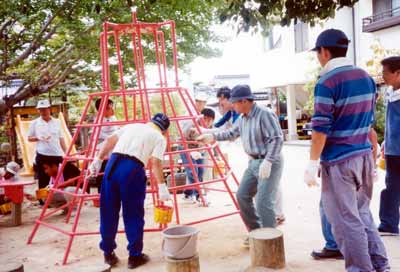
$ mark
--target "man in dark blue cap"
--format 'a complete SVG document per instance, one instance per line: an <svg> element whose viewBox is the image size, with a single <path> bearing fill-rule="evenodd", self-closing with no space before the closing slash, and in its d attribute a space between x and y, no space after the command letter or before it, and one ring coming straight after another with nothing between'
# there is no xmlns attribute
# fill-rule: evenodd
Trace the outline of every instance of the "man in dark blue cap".
<svg viewBox="0 0 400 272"><path fill-rule="evenodd" d="M98 155L89 166L90 176L97 176L101 167L102 161L112 151L104 173L103 184L101 188L100 207L100 231L102 239L99 246L104 252L104 261L113 266L119 261L113 250L116 248L115 237L118 230L119 213L122 203L123 217L128 244L129 257L128 262L128 268L132 269L149 262L149 257L142 253L143 245L144 219L144 202L146 195L146 179L144 166L151 160L153 173L158 183L159 200L164 201L170 199L170 194L163 179L162 166L163 156L167 144L165 136L170 124L169 118L165 114L156 113L148 124L130 124L117 131L106 139Z"/></svg>
<svg viewBox="0 0 400 272"><path fill-rule="evenodd" d="M242 115L238 118L238 125L228 130L200 135L196 140L206 143L210 143L216 140L220 141L231 140L241 137L242 143L245 151L249 157L248 167L245 171L236 196L239 204L241 214L249 230L252 230L263 227L276 227L275 208L276 196L282 174L283 166L283 159L281 153L283 142L283 136L278 119L274 113L268 108L258 106L254 101L254 97L248 85L237 85L232 90L230 101L233 105L235 111ZM254 207L253 200L255 196L256 207Z"/></svg>
<svg viewBox="0 0 400 272"><path fill-rule="evenodd" d="M314 50L323 69L314 90L314 114L312 118L312 143L310 153L310 161L304 175L304 180L309 187L318 185L316 178L319 166L321 165L322 188L321 193L321 217L327 216L321 222L330 223L337 245L344 257L346 270L350 272L377 271L383 272L390 271L386 251L375 225L369 206L372 195L374 164L370 142L368 138L374 116L376 85L372 78L363 70L354 66L351 61L345 58L349 42L348 38L342 31L335 29L329 29L324 31L318 36ZM325 249L322 256L330 252ZM325 231L327 226L323 226Z"/></svg>

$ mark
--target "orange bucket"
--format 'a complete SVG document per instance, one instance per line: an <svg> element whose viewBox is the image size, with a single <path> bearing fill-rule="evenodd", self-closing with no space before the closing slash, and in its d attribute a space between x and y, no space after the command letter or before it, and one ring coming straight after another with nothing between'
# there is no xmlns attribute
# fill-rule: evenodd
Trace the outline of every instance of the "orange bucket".
<svg viewBox="0 0 400 272"><path fill-rule="evenodd" d="M100 199L95 199L91 200L93 201L93 206L96 207L100 207Z"/></svg>
<svg viewBox="0 0 400 272"><path fill-rule="evenodd" d="M386 170L385 164L385 160L381 158L380 158L377 165L379 165L377 166L383 170Z"/></svg>
<svg viewBox="0 0 400 272"><path fill-rule="evenodd" d="M221 161L217 161L217 164L220 169L221 169L222 173L225 173L225 164L223 160L219 160ZM214 166L213 172L214 170L214 176L218 176L219 174L217 166Z"/></svg>
<svg viewBox="0 0 400 272"><path fill-rule="evenodd" d="M0 210L2 214L6 214L10 212L11 212L11 202L7 202L9 203L5 203L1 205L0 206Z"/></svg>
<svg viewBox="0 0 400 272"><path fill-rule="evenodd" d="M38 199L45 200L47 197L49 193L49 189L47 188L42 188L37 190L36 191L36 198Z"/></svg>
<svg viewBox="0 0 400 272"><path fill-rule="evenodd" d="M156 223L163 224L167 224L171 222L172 220L173 211L173 207L164 205L158 205L160 206L156 206L154 210L154 220Z"/></svg>

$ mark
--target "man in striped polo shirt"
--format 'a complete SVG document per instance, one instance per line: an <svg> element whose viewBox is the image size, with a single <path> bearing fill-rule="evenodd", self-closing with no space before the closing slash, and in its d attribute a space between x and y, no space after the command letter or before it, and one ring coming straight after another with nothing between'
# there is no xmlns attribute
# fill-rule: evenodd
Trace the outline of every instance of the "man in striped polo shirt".
<svg viewBox="0 0 400 272"><path fill-rule="evenodd" d="M369 207L373 189L373 174L374 166L368 134L372 123L374 112L376 88L374 81L366 72L352 65L351 61L345 58L349 42L348 38L342 31L334 29L324 30L318 37L314 49L317 53L318 59L323 68L315 88L314 97L314 115L312 119L313 130L309 164L305 172L304 179L309 186L317 186L316 176L319 166L318 160L321 160L322 191L321 196L322 206L331 225L338 246L345 259L346 270L350 272L373 271L381 272L390 270L385 248L374 223Z"/></svg>
<svg viewBox="0 0 400 272"><path fill-rule="evenodd" d="M199 136L197 140L206 143L210 143L216 140L220 141L233 140L240 137L245 151L249 157L248 166L244 173L238 190L236 195L242 217L250 231L262 227L276 227L275 209L276 197L283 169L283 159L281 152L283 141L283 136L277 116L268 108L257 105L254 101L254 97L248 85L237 85L232 90L230 101L233 105L235 111L241 115L238 120L238 124L229 129ZM244 245L248 246L248 239L246 239ZM253 202L253 198L255 198L255 208Z"/></svg>

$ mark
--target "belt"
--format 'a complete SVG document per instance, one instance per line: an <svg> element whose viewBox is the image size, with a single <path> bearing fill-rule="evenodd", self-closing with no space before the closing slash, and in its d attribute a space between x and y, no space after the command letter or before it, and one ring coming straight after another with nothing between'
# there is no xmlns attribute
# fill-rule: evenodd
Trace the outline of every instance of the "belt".
<svg viewBox="0 0 400 272"><path fill-rule="evenodd" d="M118 153L111 153L115 155L116 155L116 159L112 162L111 168L108 174L108 178L111 177L114 171L116 166L121 159L128 159L133 161L137 163L142 166L143 169L144 165L140 160L133 156L130 156L126 154Z"/></svg>
<svg viewBox="0 0 400 272"><path fill-rule="evenodd" d="M144 165L142 161L137 158L136 157L125 154L119 153L115 152L117 153L111 153L116 155L118 156L117 160L124 159L128 159L133 161L137 163L143 167L144 167Z"/></svg>
<svg viewBox="0 0 400 272"><path fill-rule="evenodd" d="M249 156L253 159L257 160L258 159L264 159L265 157L265 155L253 155L249 154Z"/></svg>

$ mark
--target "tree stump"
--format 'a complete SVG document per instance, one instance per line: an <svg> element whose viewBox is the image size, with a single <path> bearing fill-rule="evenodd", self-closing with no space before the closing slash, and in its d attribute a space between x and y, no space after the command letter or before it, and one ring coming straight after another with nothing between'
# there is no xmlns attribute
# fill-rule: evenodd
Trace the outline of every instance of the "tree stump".
<svg viewBox="0 0 400 272"><path fill-rule="evenodd" d="M71 267L71 271L78 272L111 272L111 266L107 264L102 264L90 265L81 264Z"/></svg>
<svg viewBox="0 0 400 272"><path fill-rule="evenodd" d="M262 228L251 231L249 235L250 246L251 266L254 267L263 267L276 269L285 268L285 257L284 246L283 233L279 230L272 228Z"/></svg>
<svg viewBox="0 0 400 272"><path fill-rule="evenodd" d="M12 203L11 205L12 209L11 214L11 225L13 226L17 226L21 225L22 213L22 203Z"/></svg>
<svg viewBox="0 0 400 272"><path fill-rule="evenodd" d="M199 256L197 255L193 257L188 259L175 259L167 257L165 257L167 262L167 272L199 272L200 270Z"/></svg>
<svg viewBox="0 0 400 272"><path fill-rule="evenodd" d="M15 263L11 262L11 263L2 264L0 267L0 272L24 272L24 268L23 264L19 263Z"/></svg>

